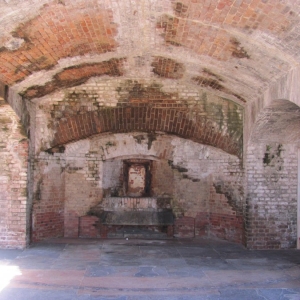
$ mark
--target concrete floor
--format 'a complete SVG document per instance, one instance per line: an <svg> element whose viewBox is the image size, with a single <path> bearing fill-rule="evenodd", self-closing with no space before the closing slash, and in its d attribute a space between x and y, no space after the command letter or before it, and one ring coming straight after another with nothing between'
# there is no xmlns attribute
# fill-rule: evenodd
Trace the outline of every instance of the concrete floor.
<svg viewBox="0 0 300 300"><path fill-rule="evenodd" d="M117 239L113 240L69 239L58 239L36 244L25 250L0 250L0 299L16 300L21 299L43 299L86 300L95 299L108 300L184 299L188 300L201 299L236 299L243 300L268 299L272 300L283 299L300 299L300 251L296 250L266 251L249 251L241 246L223 241L204 239L182 240L133 240Z"/></svg>

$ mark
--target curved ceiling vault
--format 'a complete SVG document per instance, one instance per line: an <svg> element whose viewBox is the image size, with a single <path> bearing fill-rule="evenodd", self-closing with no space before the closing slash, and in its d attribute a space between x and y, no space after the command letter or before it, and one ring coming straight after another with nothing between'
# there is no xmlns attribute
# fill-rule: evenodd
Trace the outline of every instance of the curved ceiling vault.
<svg viewBox="0 0 300 300"><path fill-rule="evenodd" d="M275 100L272 104L264 108L261 112L254 127L251 138L250 143L269 142L276 142L284 144L295 144L299 145L300 141L300 108L295 104L289 101L285 100Z"/></svg>
<svg viewBox="0 0 300 300"><path fill-rule="evenodd" d="M93 77L118 78L125 80L145 80L185 86L215 94L230 100L241 106L246 107L262 99L263 92L272 84L298 65L300 50L299 44L300 28L300 0L252 0L246 1L224 0L211 1L193 0L127 0L23 0L5 0L0 3L1 18L0 47L0 81L22 96L24 101L35 100L65 89L81 85Z"/></svg>

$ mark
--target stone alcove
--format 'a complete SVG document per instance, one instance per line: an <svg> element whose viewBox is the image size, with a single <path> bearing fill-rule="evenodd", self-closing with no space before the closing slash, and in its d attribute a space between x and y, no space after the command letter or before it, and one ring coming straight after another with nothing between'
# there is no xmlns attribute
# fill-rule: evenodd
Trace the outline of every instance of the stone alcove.
<svg viewBox="0 0 300 300"><path fill-rule="evenodd" d="M164 226L163 234L178 237L190 237L208 235L242 243L244 236L243 197L243 175L240 159L219 149L167 134L157 133L150 146L147 133L139 132L118 134L104 134L67 144L63 153L40 153L36 165L40 176L35 178L39 197L33 208L33 235L36 240L51 236L53 232L69 237L111 237L123 226L132 226L121 218L119 224L113 216L118 216L117 212L132 214L129 220L140 219L140 226L144 226L148 230L150 226ZM126 185L124 189L124 170L137 162L142 162L141 165L148 166L151 171L150 188L143 197L133 197L126 195ZM161 222L160 212L168 212L167 216L172 216L173 220L165 215L163 219L168 222ZM44 222L48 215L53 216L51 224ZM102 224L104 219L111 220L114 224ZM144 212L148 217L143 218L140 211ZM47 214L40 213L47 208ZM173 231L167 228L173 224ZM48 206L50 197L52 205ZM142 224L145 219L148 224Z"/></svg>

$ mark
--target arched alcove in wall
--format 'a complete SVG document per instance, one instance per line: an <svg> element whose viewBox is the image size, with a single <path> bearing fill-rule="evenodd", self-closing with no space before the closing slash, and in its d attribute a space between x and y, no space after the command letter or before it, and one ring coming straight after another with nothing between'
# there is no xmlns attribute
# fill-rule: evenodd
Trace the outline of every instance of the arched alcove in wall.
<svg viewBox="0 0 300 300"><path fill-rule="evenodd" d="M247 225L246 232L248 248L265 249L291 248L296 247L297 235L297 208L298 196L297 192L298 182L298 153L300 137L300 108L295 104L287 100L275 100L261 112L256 122L247 146L246 165L247 195Z"/></svg>
<svg viewBox="0 0 300 300"><path fill-rule="evenodd" d="M105 237L115 234L120 228L119 220L114 219L112 226L106 226L105 233L95 210L99 209L106 212L113 213L109 209L113 207L121 214L123 224L128 225L128 220L124 220L124 211L128 212L133 208L144 213L150 208L152 213L162 212L165 208L170 209L174 217L174 230L173 234L177 237L190 237L208 235L241 243L244 243L243 192L243 178L240 159L220 149L164 133L151 134L147 132L137 132L119 133L115 134L109 133L97 135L64 145L64 149L60 152L53 153L41 152L36 158L36 167L41 177L35 179L39 182L39 199L35 200L33 208L33 218L36 222L33 226L33 236L35 240L61 235L68 237ZM131 163L150 166L151 180L147 193L141 197L131 197L124 189L124 169ZM52 231L48 224L43 223L43 212L46 218L53 216ZM49 211L49 201L53 201L52 211ZM50 199L52 193L54 200Z"/></svg>

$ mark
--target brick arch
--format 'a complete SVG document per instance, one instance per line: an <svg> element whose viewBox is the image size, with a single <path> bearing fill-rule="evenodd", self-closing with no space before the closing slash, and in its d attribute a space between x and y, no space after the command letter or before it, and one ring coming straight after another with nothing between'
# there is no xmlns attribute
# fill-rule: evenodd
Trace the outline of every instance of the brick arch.
<svg viewBox="0 0 300 300"><path fill-rule="evenodd" d="M204 117L198 116L192 120L188 111L181 109L170 109L153 107L144 105L146 106L139 106L104 108L94 112L87 112L83 114L72 115L62 119L56 124L54 129L56 132L50 147L57 147L64 144L82 139L87 138L93 135L107 132L116 133L123 133L136 131L149 132L163 132L176 135L183 138L189 139L202 144L213 146L235 156L241 157L242 153L242 146L240 140L234 140L235 133L225 134L214 126L214 122Z"/></svg>
<svg viewBox="0 0 300 300"><path fill-rule="evenodd" d="M272 101L269 105L263 108L260 112L254 125L251 134L251 139L249 140L249 144L254 144L260 142L267 141L271 141L285 143L295 143L300 141L300 107L296 104L288 100L284 99L278 99Z"/></svg>

